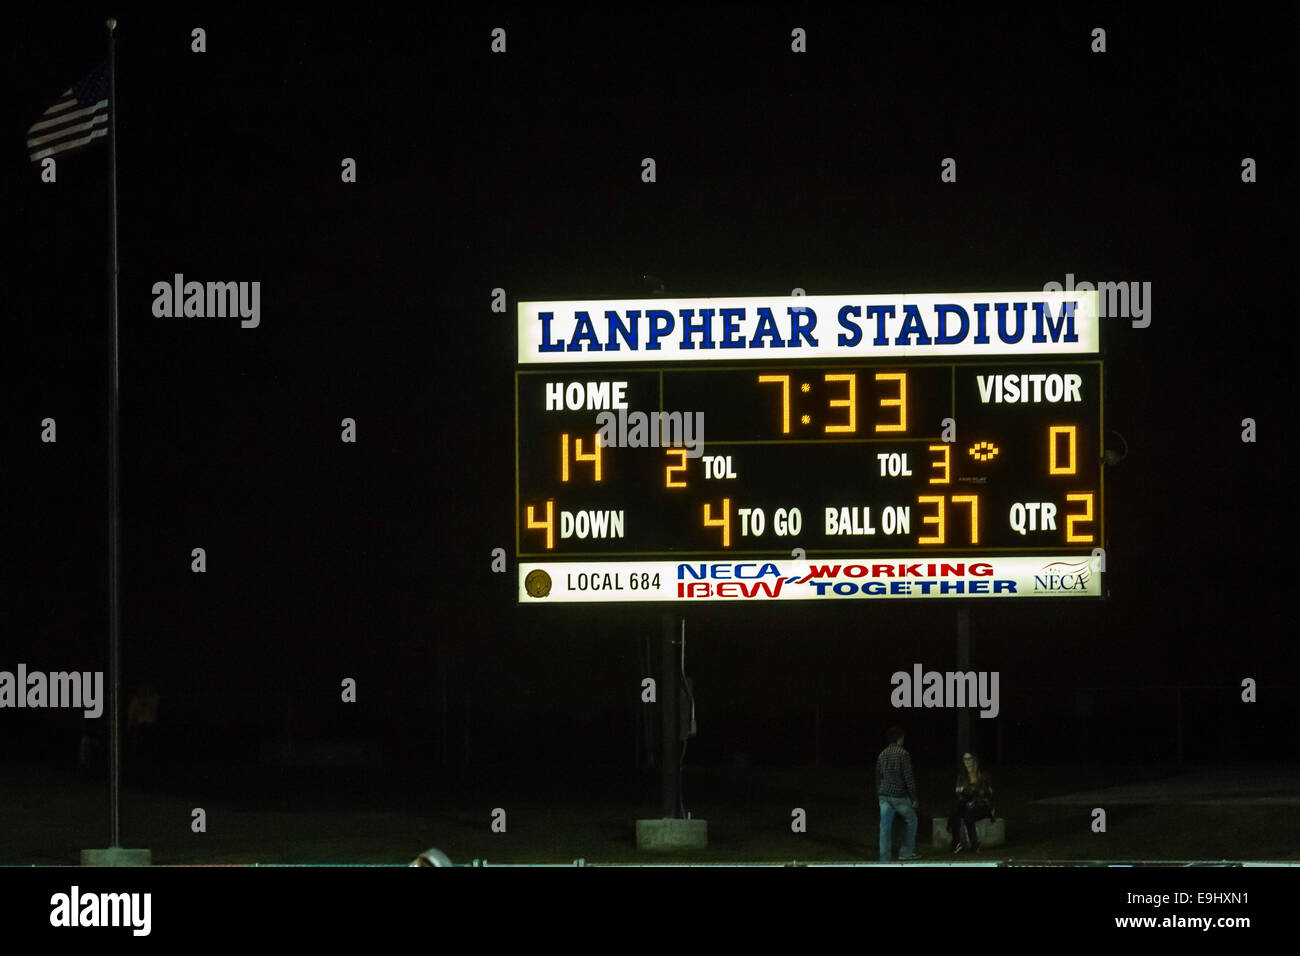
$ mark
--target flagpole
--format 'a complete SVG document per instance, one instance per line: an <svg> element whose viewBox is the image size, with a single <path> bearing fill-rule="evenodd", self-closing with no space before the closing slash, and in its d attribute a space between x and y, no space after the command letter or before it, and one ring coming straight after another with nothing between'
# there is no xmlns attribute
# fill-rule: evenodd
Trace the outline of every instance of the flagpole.
<svg viewBox="0 0 1300 956"><path fill-rule="evenodd" d="M119 475L119 369L117 213L116 122L114 31L118 22L111 18L107 22L109 87L108 136L110 215L110 336L109 481L109 546L108 565L109 587L110 781L111 849L120 847L121 724L120 663L120 498Z"/></svg>
<svg viewBox="0 0 1300 956"><path fill-rule="evenodd" d="M109 415L108 466L109 489L108 526L109 654L109 750L111 839L108 849L82 849L81 858L83 866L149 866L152 860L149 849L123 849L120 840L120 813L122 746L121 656L120 651L120 495L119 427L120 406L118 294L119 274L117 223L116 108L115 36L116 19L111 18L106 21L108 36L108 143L110 227L109 234Z"/></svg>

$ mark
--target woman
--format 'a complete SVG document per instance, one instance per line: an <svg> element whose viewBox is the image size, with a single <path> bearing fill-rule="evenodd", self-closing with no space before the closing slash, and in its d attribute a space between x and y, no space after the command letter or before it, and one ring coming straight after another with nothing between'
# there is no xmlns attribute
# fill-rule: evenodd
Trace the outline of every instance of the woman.
<svg viewBox="0 0 1300 956"><path fill-rule="evenodd" d="M970 849L980 849L975 821L986 817L996 819L991 802L993 791L991 778L980 769L977 757L972 753L965 753L963 757L956 784L957 803L949 815L949 830L951 837L951 852L958 853L964 848L961 836L961 827L964 822L968 828Z"/></svg>

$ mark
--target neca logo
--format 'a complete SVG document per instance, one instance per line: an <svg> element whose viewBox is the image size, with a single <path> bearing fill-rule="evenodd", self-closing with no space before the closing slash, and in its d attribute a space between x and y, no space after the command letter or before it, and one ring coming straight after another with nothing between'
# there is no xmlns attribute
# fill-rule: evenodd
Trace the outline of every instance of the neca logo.
<svg viewBox="0 0 1300 956"><path fill-rule="evenodd" d="M1071 563L1058 561L1046 564L1034 578L1034 592L1075 591L1087 590L1090 573L1087 561Z"/></svg>

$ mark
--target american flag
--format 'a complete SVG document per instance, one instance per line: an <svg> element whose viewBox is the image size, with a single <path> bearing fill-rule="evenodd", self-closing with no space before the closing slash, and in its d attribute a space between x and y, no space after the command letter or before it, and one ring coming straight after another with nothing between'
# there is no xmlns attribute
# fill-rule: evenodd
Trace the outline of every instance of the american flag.
<svg viewBox="0 0 1300 956"><path fill-rule="evenodd" d="M107 64L103 64L90 73L85 79L65 92L28 131L26 141L31 161L37 162L48 156L80 149L107 135L108 123L108 87Z"/></svg>

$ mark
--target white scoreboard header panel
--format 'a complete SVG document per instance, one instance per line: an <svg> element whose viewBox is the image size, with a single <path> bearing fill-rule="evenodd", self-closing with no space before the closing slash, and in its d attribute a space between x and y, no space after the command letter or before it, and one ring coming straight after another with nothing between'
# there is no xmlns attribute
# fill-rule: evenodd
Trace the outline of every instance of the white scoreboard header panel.
<svg viewBox="0 0 1300 956"><path fill-rule="evenodd" d="M731 361L825 359L952 358L978 356L1026 356L1097 353L1099 346L1097 291L1037 292L757 297L530 302L518 303L518 362L522 364Z"/></svg>

